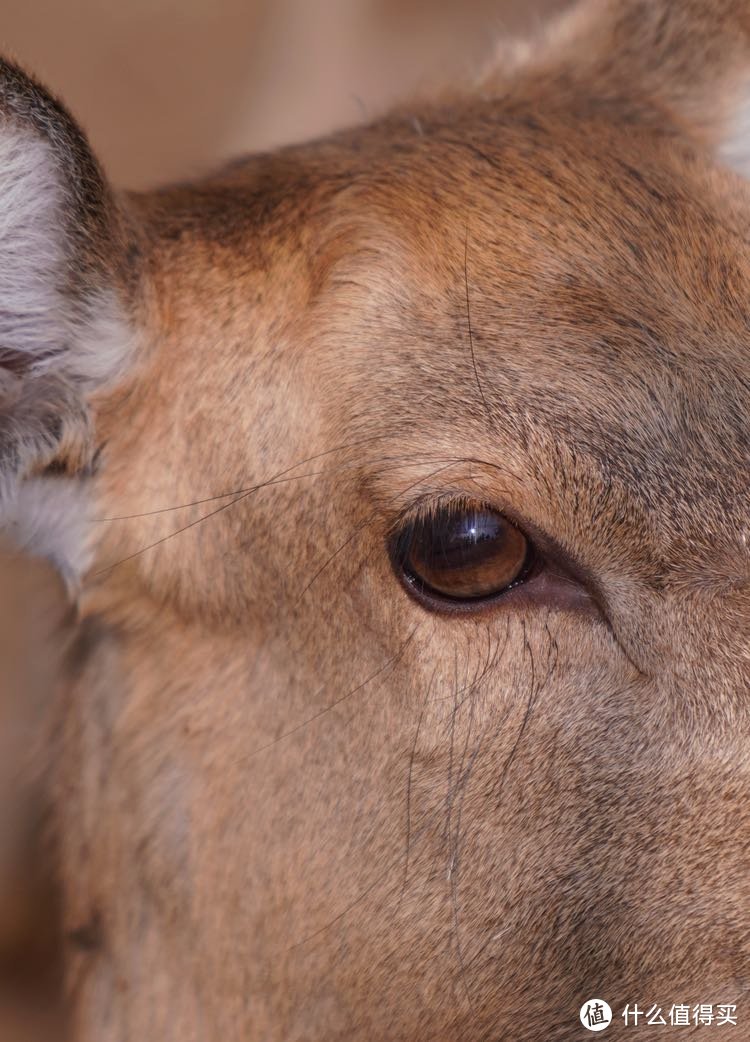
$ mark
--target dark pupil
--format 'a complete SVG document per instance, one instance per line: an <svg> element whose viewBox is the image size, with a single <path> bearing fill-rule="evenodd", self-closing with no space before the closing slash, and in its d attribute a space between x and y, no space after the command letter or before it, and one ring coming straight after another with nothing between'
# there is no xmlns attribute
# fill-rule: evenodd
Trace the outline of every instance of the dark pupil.
<svg viewBox="0 0 750 1042"><path fill-rule="evenodd" d="M519 581L525 569L528 553L528 544L522 533L497 512L484 508L448 507L414 523L406 535L404 566L407 574L421 589L458 599L473 599L497 594Z"/></svg>

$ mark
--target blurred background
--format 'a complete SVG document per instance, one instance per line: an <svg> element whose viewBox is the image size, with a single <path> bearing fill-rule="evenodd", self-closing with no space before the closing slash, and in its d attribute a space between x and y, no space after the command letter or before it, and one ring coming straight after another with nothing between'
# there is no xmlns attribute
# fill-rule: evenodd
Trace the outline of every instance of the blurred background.
<svg viewBox="0 0 750 1042"><path fill-rule="evenodd" d="M473 67L502 33L525 33L566 0L125 0L3 0L0 46L60 95L83 124L111 177L119 186L136 188L197 175L236 154L302 140L373 117L438 74Z"/></svg>

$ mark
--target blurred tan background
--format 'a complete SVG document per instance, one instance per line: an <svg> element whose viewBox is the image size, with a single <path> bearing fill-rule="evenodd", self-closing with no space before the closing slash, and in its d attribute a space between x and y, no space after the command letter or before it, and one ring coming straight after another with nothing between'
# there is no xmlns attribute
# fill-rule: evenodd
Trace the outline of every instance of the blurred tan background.
<svg viewBox="0 0 750 1042"><path fill-rule="evenodd" d="M394 101L406 96L437 69L470 66L500 33L524 31L564 0L2 0L0 46L60 94L87 130L98 153L117 184L133 188L195 175L238 153L301 140L375 116Z"/></svg>

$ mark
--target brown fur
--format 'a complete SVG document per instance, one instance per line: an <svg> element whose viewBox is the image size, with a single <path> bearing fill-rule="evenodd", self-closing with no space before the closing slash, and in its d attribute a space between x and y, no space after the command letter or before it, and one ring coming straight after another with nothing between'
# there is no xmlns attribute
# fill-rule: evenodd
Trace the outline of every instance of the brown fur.
<svg viewBox="0 0 750 1042"><path fill-rule="evenodd" d="M49 563L20 553L4 539L0 548L0 660L3 669L0 678L0 1035L5 1042L32 1042L49 1037L48 1019L59 1020L60 973L60 943L56 886L50 886L48 838L46 828L44 790L49 781L51 734L59 709L55 702L62 692L59 680L75 630L75 618L59 576ZM29 1007L34 1013L29 1022Z"/></svg>
<svg viewBox="0 0 750 1042"><path fill-rule="evenodd" d="M61 724L53 802L58 828L69 990L76 1042L142 1040L564 1040L581 1038L578 1006L598 994L617 1012L607 1038L629 1037L618 1015L625 1003L738 1003L740 1028L712 1028L717 1042L747 1031L750 970L747 693L750 676L750 559L748 555L750 189L715 158L750 66L745 4L633 3L599 4L558 29L528 68L321 143L249 159L204 182L122 200L133 237L125 298L142 343L127 379L90 400L99 457L97 509L102 539L81 602L94 634ZM429 614L395 580L387 549L390 534L416 502L449 493L491 501L570 560L587 594L580 608L520 594L470 615Z"/></svg>

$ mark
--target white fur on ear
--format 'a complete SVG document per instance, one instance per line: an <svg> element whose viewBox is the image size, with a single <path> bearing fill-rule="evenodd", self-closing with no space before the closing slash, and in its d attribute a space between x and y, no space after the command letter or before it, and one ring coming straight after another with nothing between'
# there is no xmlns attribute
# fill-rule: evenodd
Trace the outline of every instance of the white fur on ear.
<svg viewBox="0 0 750 1042"><path fill-rule="evenodd" d="M134 355L133 292L137 251L129 226L81 130L62 105L20 69L0 57L0 532L26 553L51 559L73 589L88 566L89 526L87 522L85 475L95 449L90 397L121 374ZM56 461L67 476L45 476L46 469Z"/></svg>
<svg viewBox="0 0 750 1042"><path fill-rule="evenodd" d="M12 496L0 506L0 530L18 550L35 557L41 557L51 561L65 580L71 593L77 591L80 581L90 562L91 527L86 483L58 477L48 477L29 480L19 485Z"/></svg>
<svg viewBox="0 0 750 1042"><path fill-rule="evenodd" d="M66 292L70 284L70 266L76 263L68 237L69 202L60 180L60 164L50 144L32 130L0 122L0 363L4 349L25 360L30 376L55 370L84 384L102 385L120 373L128 356L132 337L114 293L99 289L93 290L87 299L73 301Z"/></svg>
<svg viewBox="0 0 750 1042"><path fill-rule="evenodd" d="M0 130L0 346L40 359L53 357L62 345L61 299L57 288L61 283L64 258L60 220L61 194L52 160L50 146L36 136L8 126Z"/></svg>

